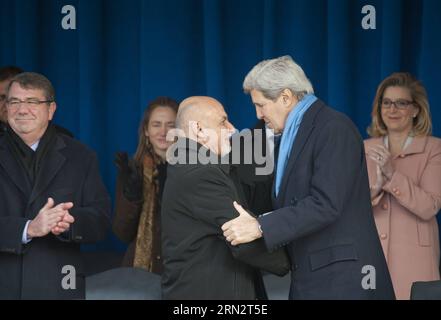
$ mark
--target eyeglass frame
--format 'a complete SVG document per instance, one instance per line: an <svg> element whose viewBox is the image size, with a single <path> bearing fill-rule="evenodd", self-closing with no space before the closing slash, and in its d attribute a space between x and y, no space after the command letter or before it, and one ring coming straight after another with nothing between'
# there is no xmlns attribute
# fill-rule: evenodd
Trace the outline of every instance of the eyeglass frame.
<svg viewBox="0 0 441 320"><path fill-rule="evenodd" d="M25 101L17 99L12 101L16 103L14 103L11 107L11 102L10 100L6 100L6 106L9 108L14 108L18 109L21 105L25 104L28 108L37 108L39 105L44 104L49 104L55 102L54 100L32 100L30 99L26 101Z"/></svg>
<svg viewBox="0 0 441 320"><path fill-rule="evenodd" d="M385 107L384 103L385 99L383 97L380 102L380 107L383 109L391 109L393 104L397 110L406 110L410 105L414 105L415 103L416 102L412 100L412 101L404 99L398 99L394 101L393 101L390 99L386 98L386 101L389 101L390 103L389 105ZM400 107L397 103L399 102L405 102L406 104Z"/></svg>

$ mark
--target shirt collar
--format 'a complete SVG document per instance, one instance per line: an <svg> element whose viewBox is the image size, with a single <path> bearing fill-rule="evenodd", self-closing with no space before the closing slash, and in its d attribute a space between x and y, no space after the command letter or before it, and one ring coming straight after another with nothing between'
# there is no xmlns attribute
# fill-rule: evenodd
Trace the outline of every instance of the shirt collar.
<svg viewBox="0 0 441 320"><path fill-rule="evenodd" d="M38 141L37 141L29 147L31 148L34 152L37 150L37 149L39 145L40 141L39 139Z"/></svg>
<svg viewBox="0 0 441 320"><path fill-rule="evenodd" d="M423 153L425 150L426 145L428 140L428 136L414 136L407 140L405 144L406 146L396 157L409 155L414 154ZM388 141L387 141L384 136L383 138L377 138L378 140L377 141L381 143L387 148L388 148Z"/></svg>

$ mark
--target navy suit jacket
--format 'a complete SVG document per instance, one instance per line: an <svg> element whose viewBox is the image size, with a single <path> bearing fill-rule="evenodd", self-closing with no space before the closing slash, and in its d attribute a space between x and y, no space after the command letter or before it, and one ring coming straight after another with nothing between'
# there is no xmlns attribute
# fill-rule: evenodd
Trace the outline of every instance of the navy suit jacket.
<svg viewBox="0 0 441 320"><path fill-rule="evenodd" d="M80 243L91 243L104 239L109 226L110 198L100 177L97 159L94 152L79 142L63 134L57 134L53 148L48 151L33 187L27 178L25 171L14 156L5 136L0 137L0 299L84 299L84 267L80 252ZM68 232L56 237L51 233L44 237L34 238L27 244L22 244L22 235L27 221L34 219L47 201L48 197L52 197L56 204L72 201L75 206L68 211L75 219ZM69 281L72 286L65 290L62 285L64 277L76 275L75 286ZM69 269L63 270L63 266L74 266L75 274Z"/></svg>
<svg viewBox="0 0 441 320"><path fill-rule="evenodd" d="M322 101L317 100L305 114L297 134L283 177L280 191L277 198L273 198L275 210L259 218L267 248L271 250L285 245L292 261L292 275L290 291L290 299L394 299L394 292L372 213L365 155L362 138L353 123L344 115L326 106ZM369 286L362 286L363 281Z"/></svg>

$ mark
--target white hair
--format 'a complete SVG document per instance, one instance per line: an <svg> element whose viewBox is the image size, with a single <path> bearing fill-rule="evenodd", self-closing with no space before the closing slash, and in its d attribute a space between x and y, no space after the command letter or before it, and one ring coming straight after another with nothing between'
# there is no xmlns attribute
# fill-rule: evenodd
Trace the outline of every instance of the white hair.
<svg viewBox="0 0 441 320"><path fill-rule="evenodd" d="M267 99L276 100L284 89L288 89L300 100L307 94L313 94L314 91L311 83L300 66L288 55L277 58L262 61L255 66L253 68L247 75L243 83L243 88L245 93L249 93L254 89L261 92Z"/></svg>

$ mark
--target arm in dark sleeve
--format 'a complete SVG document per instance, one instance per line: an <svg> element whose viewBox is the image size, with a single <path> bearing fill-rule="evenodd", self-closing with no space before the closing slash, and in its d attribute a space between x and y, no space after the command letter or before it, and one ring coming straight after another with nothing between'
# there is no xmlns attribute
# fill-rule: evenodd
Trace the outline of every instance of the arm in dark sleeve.
<svg viewBox="0 0 441 320"><path fill-rule="evenodd" d="M309 195L302 199L299 199L295 206L281 208L258 218L262 228L266 245L270 250L287 244L299 238L309 235L322 229L336 221L340 216L347 198L356 184L365 164L363 160L364 155L361 138L356 130L346 123L334 121L330 121L321 131L316 141L313 163L313 172ZM367 203L360 206L371 205Z"/></svg>
<svg viewBox="0 0 441 320"><path fill-rule="evenodd" d="M261 180L256 180L253 185L252 192L250 195L249 207L252 212L257 215L261 215L262 214L273 210L271 192L272 192L273 178L272 174L267 176L263 176Z"/></svg>
<svg viewBox="0 0 441 320"><path fill-rule="evenodd" d="M0 252L6 253L17 254L22 254L24 249L25 245L22 244L22 237L26 223L28 220L27 218L13 217L0 217Z"/></svg>
<svg viewBox="0 0 441 320"><path fill-rule="evenodd" d="M262 175L260 176L256 175L256 166L252 165L239 165L231 168L235 170L229 174L235 182L235 186L241 186L249 208L256 216L273 210L271 194L272 191L273 175Z"/></svg>
<svg viewBox="0 0 441 320"><path fill-rule="evenodd" d="M89 165L82 192L82 203L74 203L74 207L69 211L76 221L71 226L68 232L62 235L62 239L79 243L93 243L104 239L110 225L109 213L110 211L110 198L102 181L99 170L98 162L94 153L89 160Z"/></svg>
<svg viewBox="0 0 441 320"><path fill-rule="evenodd" d="M137 232L139 222L140 214L142 207L143 201L132 201L128 200L124 194L122 185L119 175L116 182L115 203L115 214L113 222L113 231L117 236L121 240L128 243L135 239Z"/></svg>
<svg viewBox="0 0 441 320"><path fill-rule="evenodd" d="M239 216L233 205L234 197L233 186L228 181L228 177L214 167L206 170L202 177L197 183L194 195L193 208L193 212L194 218L205 222L212 227L213 231L229 248L236 259L255 267L279 275L285 275L289 270L289 261L284 251L280 251L268 252L262 239L238 246L232 246L227 242L222 233L221 226L226 222Z"/></svg>
<svg viewBox="0 0 441 320"><path fill-rule="evenodd" d="M272 251L267 250L264 240L261 238L249 243L236 246L232 246L228 241L225 241L229 247L234 257L234 258L252 266L274 274L280 276L286 275L290 269L290 262L287 254L284 248L279 248Z"/></svg>

